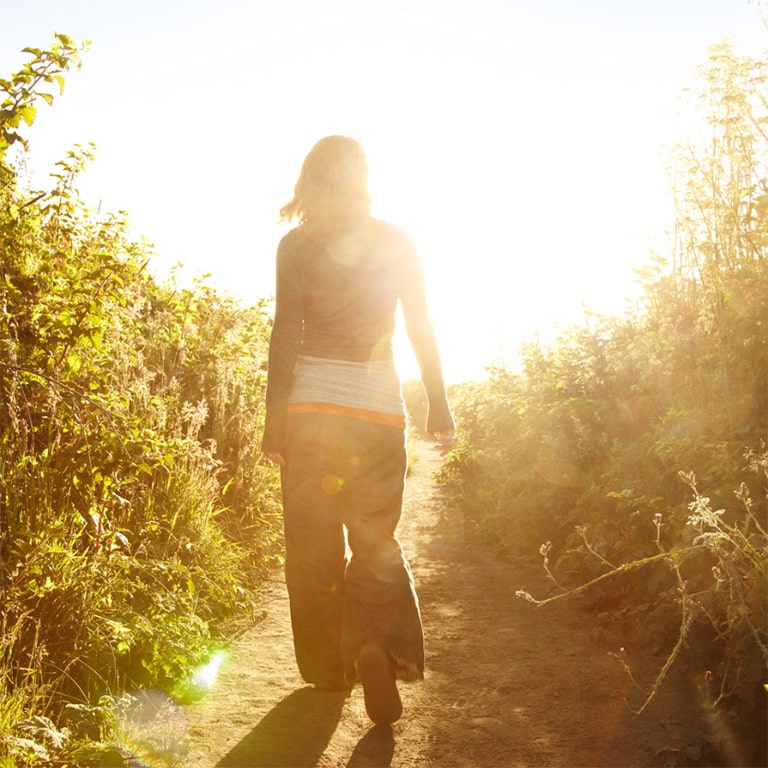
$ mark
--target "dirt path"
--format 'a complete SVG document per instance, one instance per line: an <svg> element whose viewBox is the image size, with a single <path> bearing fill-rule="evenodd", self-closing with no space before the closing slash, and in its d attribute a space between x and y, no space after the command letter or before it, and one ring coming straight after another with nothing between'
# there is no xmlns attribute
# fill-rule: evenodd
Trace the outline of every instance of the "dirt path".
<svg viewBox="0 0 768 768"><path fill-rule="evenodd" d="M185 751L174 763L189 768L280 766L438 768L621 766L707 765L698 749L704 727L693 693L681 684L671 684L641 716L635 717L625 708L628 681L601 637L595 635L588 616L568 601L538 609L514 596L520 587L540 596L549 591L538 562L503 562L464 543L460 523L441 508L431 477L441 458L423 443L412 447L416 460L408 482L404 517L399 534L413 569L420 598L427 645L426 682L401 685L405 716L392 727L372 726L365 713L360 687L350 694L320 693L303 684L295 669L286 595L280 580L273 585L266 599L267 618L238 641L224 661L215 687L206 698L184 709L183 739L175 738L176 748Z"/></svg>

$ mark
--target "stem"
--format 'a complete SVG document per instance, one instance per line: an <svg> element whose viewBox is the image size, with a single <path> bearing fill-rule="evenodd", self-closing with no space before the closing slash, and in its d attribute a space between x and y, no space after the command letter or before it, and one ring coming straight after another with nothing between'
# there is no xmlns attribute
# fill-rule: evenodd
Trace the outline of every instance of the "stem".
<svg viewBox="0 0 768 768"><path fill-rule="evenodd" d="M668 553L662 552L643 559L615 567L610 571L595 578L575 588L558 595L553 596L542 600L534 598L527 593L526 599L533 603L538 607L543 606L567 597L573 597L586 591L595 585L614 576L632 571L649 564L670 557ZM701 546L691 546L675 550L675 555L684 555L698 550Z"/></svg>

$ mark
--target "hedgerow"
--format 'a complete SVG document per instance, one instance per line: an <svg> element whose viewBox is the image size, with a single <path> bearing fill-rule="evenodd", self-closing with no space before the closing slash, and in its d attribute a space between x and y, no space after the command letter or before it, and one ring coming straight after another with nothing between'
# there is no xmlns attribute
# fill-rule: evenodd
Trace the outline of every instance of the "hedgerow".
<svg viewBox="0 0 768 768"><path fill-rule="evenodd" d="M248 308L202 283L186 289L151 276L151 247L131 240L126 214L91 211L79 196L77 182L93 157L94 147L75 146L54 168L49 189L32 191L23 171L27 147L23 132L36 118L37 105L63 92L65 72L79 65L83 47L58 34L50 50L26 49L30 61L10 79L0 81L0 473L0 749L16 765L33 764L44 744L33 736L42 716L51 724L77 704L98 709L102 700L136 689L178 692L221 640L224 627L258 612L258 593L271 564L281 557L276 478L257 448L263 419L266 355L270 325L265 301ZM65 760L66 745L58 742L57 760Z"/></svg>

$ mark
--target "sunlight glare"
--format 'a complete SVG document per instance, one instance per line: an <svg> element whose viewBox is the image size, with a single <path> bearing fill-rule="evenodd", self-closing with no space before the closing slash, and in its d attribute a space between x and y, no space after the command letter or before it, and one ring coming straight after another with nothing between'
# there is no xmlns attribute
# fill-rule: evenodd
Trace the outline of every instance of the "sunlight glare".
<svg viewBox="0 0 768 768"><path fill-rule="evenodd" d="M203 665L194 672L192 680L194 685L207 691L211 691L215 686L221 666L224 660L225 655L223 651L218 651L207 664Z"/></svg>

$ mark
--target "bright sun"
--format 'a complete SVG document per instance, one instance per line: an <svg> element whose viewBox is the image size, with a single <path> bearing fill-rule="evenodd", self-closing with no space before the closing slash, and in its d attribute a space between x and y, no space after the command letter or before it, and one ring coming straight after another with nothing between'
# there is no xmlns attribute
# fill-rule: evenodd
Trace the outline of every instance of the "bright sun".
<svg viewBox="0 0 768 768"><path fill-rule="evenodd" d="M628 179L620 168L600 166L578 154L571 142L555 157L546 134L525 136L516 151L500 140L476 148L470 160L447 162L455 136L442 136L442 145L435 140L427 153L421 144L418 153L379 144L372 135L367 146L375 214L405 228L416 241L424 265L430 306L448 382L483 378L489 365L509 365L522 343L539 338L546 341L569 323L583 323L587 310L605 314L620 313L638 289L632 267L646 257L649 241L631 231L652 232L652 222L662 219L664 181L657 163ZM395 339L401 375L406 379L419 374L402 330ZM561 168L556 187L541 166L548 159ZM513 184L504 168L516 167ZM572 142L586 141L578 135Z"/></svg>

